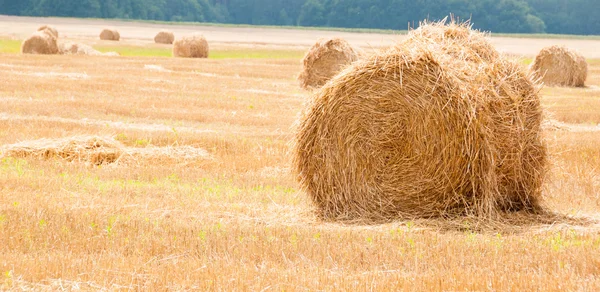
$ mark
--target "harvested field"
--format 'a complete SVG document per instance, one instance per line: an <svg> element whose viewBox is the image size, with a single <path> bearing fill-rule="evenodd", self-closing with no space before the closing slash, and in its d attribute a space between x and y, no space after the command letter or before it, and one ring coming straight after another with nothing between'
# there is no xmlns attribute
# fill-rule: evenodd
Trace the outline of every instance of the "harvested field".
<svg viewBox="0 0 600 292"><path fill-rule="evenodd" d="M269 291L328 290L499 290L562 290L595 291L600 289L600 169L600 61L591 52L588 56L589 70L585 88L546 87L539 92L545 110L542 135L548 146L549 171L542 190L544 208L556 214L512 214L503 224L484 223L469 217L445 219L403 219L372 225L324 223L315 216L308 196L301 191L292 169L290 152L296 118L312 95L298 87L297 78L303 53L314 41L289 44L292 40L269 35L266 44L216 42L208 59L171 58L169 49L152 43L157 27L122 22L123 27L109 23L97 25L95 20L46 19L16 26L4 26L0 16L0 32L18 35L23 26L29 35L44 23L57 27L63 40L85 43L101 51L119 51L123 57L60 55L20 55L18 42L14 51L0 55L0 290L229 290ZM50 149L42 147L97 136L123 152L113 163L91 163L88 154L95 147L78 147L78 156L39 156L6 152L10 149ZM100 27L117 26L125 40L106 44L96 41ZM368 49L367 35L343 37ZM517 54L529 56L522 64L531 63L529 48ZM87 23L91 26L66 25L69 21ZM237 34L234 28L214 28Z"/></svg>

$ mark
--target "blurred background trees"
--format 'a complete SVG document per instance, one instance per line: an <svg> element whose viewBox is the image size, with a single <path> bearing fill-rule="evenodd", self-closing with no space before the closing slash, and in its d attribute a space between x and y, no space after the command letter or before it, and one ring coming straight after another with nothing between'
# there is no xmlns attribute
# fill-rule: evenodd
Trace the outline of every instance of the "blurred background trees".
<svg viewBox="0 0 600 292"><path fill-rule="evenodd" d="M462 20L470 19L475 28L502 33L545 33L590 35L600 33L600 19L593 14L600 10L600 0L76 0L0 0L0 14L35 16L53 16L134 19L169 21L231 23L236 24L322 26L356 28L401 29L417 26L422 19L439 20L451 14Z"/></svg>

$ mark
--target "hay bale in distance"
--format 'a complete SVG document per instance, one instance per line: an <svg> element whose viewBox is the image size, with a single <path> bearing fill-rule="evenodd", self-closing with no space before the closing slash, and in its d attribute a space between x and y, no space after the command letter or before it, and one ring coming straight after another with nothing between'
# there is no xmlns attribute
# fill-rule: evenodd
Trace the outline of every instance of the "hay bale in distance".
<svg viewBox="0 0 600 292"><path fill-rule="evenodd" d="M155 43L164 44L173 44L174 40L174 35L172 32L163 30L164 31L160 31L154 38Z"/></svg>
<svg viewBox="0 0 600 292"><path fill-rule="evenodd" d="M72 137L61 139L43 139L23 142L6 146L1 149L4 156L20 158L25 158L32 157L42 159L62 158L67 161L85 162L97 165L112 163L116 162L120 158L123 153L123 147L117 142L113 140L95 136L82 136L78 137Z"/></svg>
<svg viewBox="0 0 600 292"><path fill-rule="evenodd" d="M353 62L358 60L361 54L359 50L353 47L346 41L340 38L334 38L332 39L321 39L308 50L302 61L303 65L302 71L298 77L301 87L306 89L317 88L322 86L345 67Z"/></svg>
<svg viewBox="0 0 600 292"><path fill-rule="evenodd" d="M119 41L120 39L120 35L118 31L114 29L103 29L100 34L99 36L101 40Z"/></svg>
<svg viewBox="0 0 600 292"><path fill-rule="evenodd" d="M536 57L530 68L533 74L547 85L556 86L581 87L585 86L585 82L587 78L588 69L588 65L584 57L577 52L568 48L561 46L551 46L542 49Z"/></svg>
<svg viewBox="0 0 600 292"><path fill-rule="evenodd" d="M465 215L488 219L498 218L505 211L538 211L546 163L546 149L541 138L542 109L535 85L520 66L497 53L482 34L472 30L465 24L426 23L410 33L407 40L369 58L354 63L315 93L299 121L294 150L294 167L301 185L313 202L319 217L326 220L359 220L363 221L458 216Z"/></svg>
<svg viewBox="0 0 600 292"><path fill-rule="evenodd" d="M59 50L60 54L67 55L78 55L101 56L119 56L119 54L115 52L111 52L103 53L94 49L90 46L85 44L70 42L64 43L59 43Z"/></svg>
<svg viewBox="0 0 600 292"><path fill-rule="evenodd" d="M52 34L45 31L37 31L31 36L22 43L21 48L21 52L25 54L58 54L59 52L57 40Z"/></svg>
<svg viewBox="0 0 600 292"><path fill-rule="evenodd" d="M181 37L174 41L172 51L173 57L201 58L208 58L209 51L209 47L208 43L206 39L203 35L199 34L193 34L193 35Z"/></svg>
<svg viewBox="0 0 600 292"><path fill-rule="evenodd" d="M52 34L55 38L58 38L59 36L59 34L56 28L46 25L42 25L44 26L39 27L37 31L47 31L47 32Z"/></svg>

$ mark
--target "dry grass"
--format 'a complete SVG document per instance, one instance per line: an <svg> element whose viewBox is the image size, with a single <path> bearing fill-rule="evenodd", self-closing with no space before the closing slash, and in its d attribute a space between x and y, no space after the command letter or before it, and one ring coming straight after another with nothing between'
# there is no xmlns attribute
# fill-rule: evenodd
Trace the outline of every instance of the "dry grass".
<svg viewBox="0 0 600 292"><path fill-rule="evenodd" d="M119 54L115 52L109 52L103 53L94 49L94 48L88 45L80 43L70 42L63 43L59 43L59 53L65 55L86 55L99 56L103 55L108 56L119 56Z"/></svg>
<svg viewBox="0 0 600 292"><path fill-rule="evenodd" d="M558 220L553 224L540 220L530 225L479 231L472 221L407 220L377 225L339 225L319 222L312 214L306 195L299 191L290 169L289 143L292 125L307 96L296 84L299 59L251 59L203 60L172 58L118 58L3 54L0 70L0 146L41 139L58 139L93 135L112 138L129 151L167 151L173 156L138 155L132 163L93 164L67 160L0 157L0 290L125 289L150 290L408 290L575 290L592 291L600 289L600 235L596 226ZM543 192L548 209L579 217L597 217L600 210L600 139L596 132L575 132L556 130L546 132L552 166ZM597 120L600 92L583 89L545 88L541 100L558 121ZM592 61L588 81L589 86L600 86L600 63ZM584 107L585 111L565 111L565 107Z"/></svg>
<svg viewBox="0 0 600 292"><path fill-rule="evenodd" d="M210 156L206 150L189 146L180 146L156 147L144 142L136 146L145 146L143 147L126 147L111 137L85 136L75 136L59 139L43 139L21 142L0 147L0 158L32 158L40 160L45 160L57 158L70 162L87 163L98 166L99 165L115 164L126 165L137 162L145 163L149 161L153 163L162 163L164 160L185 162L189 160L206 159L210 159Z"/></svg>
<svg viewBox="0 0 600 292"><path fill-rule="evenodd" d="M0 148L0 157L28 158L45 159L60 158L67 161L88 162L94 165L98 165L112 163L116 162L123 154L122 148L119 144L109 140L98 137L90 136L92 137L76 137L64 139L42 139L33 141L29 141L8 145Z"/></svg>

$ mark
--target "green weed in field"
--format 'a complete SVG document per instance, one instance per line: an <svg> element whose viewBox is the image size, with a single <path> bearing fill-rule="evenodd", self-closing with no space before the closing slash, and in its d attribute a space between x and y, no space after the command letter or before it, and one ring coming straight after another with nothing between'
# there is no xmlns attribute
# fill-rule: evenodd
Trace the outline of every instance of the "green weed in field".
<svg viewBox="0 0 600 292"><path fill-rule="evenodd" d="M5 40L0 39L0 53L18 53L20 52L21 42L20 40L9 40L3 39Z"/></svg>

